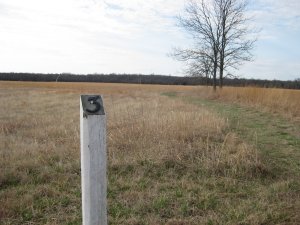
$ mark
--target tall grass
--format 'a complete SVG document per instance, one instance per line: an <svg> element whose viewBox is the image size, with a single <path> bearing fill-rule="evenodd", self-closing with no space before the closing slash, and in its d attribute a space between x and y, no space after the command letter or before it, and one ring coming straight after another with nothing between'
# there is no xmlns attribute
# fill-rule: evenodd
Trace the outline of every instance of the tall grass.
<svg viewBox="0 0 300 225"><path fill-rule="evenodd" d="M218 90L217 93L213 93L209 88L205 87L201 87L195 92L200 96L213 99L217 99L228 102L241 104L245 106L250 106L254 107L271 112L278 113L282 115L291 119L295 119L300 121L300 90L277 89L269 88L245 87L225 87L221 90Z"/></svg>
<svg viewBox="0 0 300 225"><path fill-rule="evenodd" d="M273 89L259 88L226 88L220 92L220 96L227 100L232 100L238 102L242 102L243 104L266 108L273 112L277 112L282 113L290 117L300 117L300 90Z"/></svg>
<svg viewBox="0 0 300 225"><path fill-rule="evenodd" d="M174 99L172 100L162 96L149 95L140 97L127 97L115 100L107 99L107 101L113 103L108 109L109 122L110 132L109 130L110 149L109 154L111 164L125 163L136 163L140 161L149 160L154 162L175 161L173 162L192 163L197 164L208 172L216 174L220 172L232 176L239 174L245 174L254 172L256 167L262 166L259 158L254 148L244 143L233 133L227 133L227 126L226 121L206 109L184 103Z"/></svg>

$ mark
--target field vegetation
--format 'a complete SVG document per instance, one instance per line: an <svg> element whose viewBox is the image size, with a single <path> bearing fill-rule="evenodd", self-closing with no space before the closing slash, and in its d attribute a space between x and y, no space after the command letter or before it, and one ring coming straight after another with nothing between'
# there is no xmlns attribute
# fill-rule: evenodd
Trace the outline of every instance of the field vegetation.
<svg viewBox="0 0 300 225"><path fill-rule="evenodd" d="M223 87L222 89L218 89L216 93L212 92L210 87L203 87L197 90L194 90L194 95L202 98L211 99L215 99L224 102L233 103L248 107L253 107L259 110L267 111L273 113L277 113L286 118L300 121L300 90L291 90L275 88L269 88L247 87Z"/></svg>
<svg viewBox="0 0 300 225"><path fill-rule="evenodd" d="M158 224L178 225L199 224L300 224L300 142L299 125L295 119L299 114L299 106L295 103L300 92L284 90L257 90L265 95L266 100L246 89L226 88L216 96L203 87L144 85L80 83L42 83L20 82L0 82L0 172L0 224L70 224L81 224L81 213L79 127L79 95L91 93L103 95L107 117L108 167L108 206L109 224L153 225ZM289 96L291 107L284 101L276 106L271 102L279 96ZM289 112L287 120L285 112Z"/></svg>

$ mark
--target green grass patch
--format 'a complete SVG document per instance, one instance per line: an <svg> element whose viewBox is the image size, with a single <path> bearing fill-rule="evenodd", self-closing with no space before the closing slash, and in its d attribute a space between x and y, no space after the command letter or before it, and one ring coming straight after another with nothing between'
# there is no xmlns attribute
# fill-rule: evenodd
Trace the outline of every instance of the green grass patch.
<svg viewBox="0 0 300 225"><path fill-rule="evenodd" d="M173 98L177 97L178 93L176 92L165 92L161 94L161 95Z"/></svg>

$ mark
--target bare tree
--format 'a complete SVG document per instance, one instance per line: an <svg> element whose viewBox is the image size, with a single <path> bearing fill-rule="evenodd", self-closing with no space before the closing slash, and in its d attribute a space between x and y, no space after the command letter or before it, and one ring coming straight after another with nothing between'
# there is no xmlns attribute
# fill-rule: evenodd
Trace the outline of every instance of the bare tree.
<svg viewBox="0 0 300 225"><path fill-rule="evenodd" d="M250 18L246 16L246 11L248 4L248 0L214 0L216 5L218 5L218 17L221 21L220 20L221 29L221 33L219 55L220 53L219 62L219 85L221 89L223 85L224 71L225 69L232 68L238 69L236 68L244 61L250 61L252 57L251 51L256 40L250 35L253 31L250 32L248 25Z"/></svg>
<svg viewBox="0 0 300 225"><path fill-rule="evenodd" d="M192 35L195 43L195 47L191 49L175 49L173 56L177 59L185 61L192 61L191 65L194 67L196 63L198 68L204 65L212 65L212 70L213 84L214 90L216 90L217 80L217 75L219 54L219 50L221 30L220 21L217 17L216 13L217 9L217 5L215 4L211 5L207 4L205 0L189 0L185 8L185 12L184 15L178 17L179 25Z"/></svg>
<svg viewBox="0 0 300 225"><path fill-rule="evenodd" d="M195 71L202 71L201 75L203 76L203 71L212 72L214 90L216 90L217 82L217 73L219 69L219 86L222 87L223 83L224 71L230 68L236 68L244 61L251 60L252 56L249 51L253 48L254 40L246 38L249 33L247 25L248 18L245 15L247 4L247 0L189 0L187 4L183 15L178 17L179 25L192 35L194 42L194 46L190 49L176 49L172 55L176 59L184 61L188 61L189 70L193 75ZM206 70L205 66L211 66L210 70ZM199 67L205 67L202 69Z"/></svg>

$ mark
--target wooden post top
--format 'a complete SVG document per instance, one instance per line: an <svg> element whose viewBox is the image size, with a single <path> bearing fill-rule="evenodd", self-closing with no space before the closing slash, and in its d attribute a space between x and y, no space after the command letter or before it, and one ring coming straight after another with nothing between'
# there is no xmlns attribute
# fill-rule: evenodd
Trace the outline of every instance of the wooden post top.
<svg viewBox="0 0 300 225"><path fill-rule="evenodd" d="M103 98L99 95L81 95L82 108L84 113L83 114L84 117L88 117L88 115L105 115L104 107L102 99Z"/></svg>

